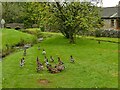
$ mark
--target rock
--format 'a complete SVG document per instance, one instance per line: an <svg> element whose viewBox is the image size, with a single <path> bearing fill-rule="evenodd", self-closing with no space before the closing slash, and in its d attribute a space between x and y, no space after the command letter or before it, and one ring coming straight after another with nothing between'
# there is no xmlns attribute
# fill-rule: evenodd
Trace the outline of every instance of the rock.
<svg viewBox="0 0 120 90"><path fill-rule="evenodd" d="M20 49L20 47L13 47L16 49Z"/></svg>
<svg viewBox="0 0 120 90"><path fill-rule="evenodd" d="M39 42L43 41L43 38L39 38L38 41Z"/></svg>
<svg viewBox="0 0 120 90"><path fill-rule="evenodd" d="M28 44L24 45L24 48L26 49L31 47L31 44Z"/></svg>

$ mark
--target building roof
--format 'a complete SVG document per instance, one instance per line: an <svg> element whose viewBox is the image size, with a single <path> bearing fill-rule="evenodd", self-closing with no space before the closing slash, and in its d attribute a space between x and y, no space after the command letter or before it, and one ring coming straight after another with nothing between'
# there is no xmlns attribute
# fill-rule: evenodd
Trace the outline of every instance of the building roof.
<svg viewBox="0 0 120 90"><path fill-rule="evenodd" d="M118 5L114 7L106 7L102 8L102 15L101 13L102 17L103 18L109 18L107 19L112 18L118 18L119 17L120 19L120 0L118 4Z"/></svg>
<svg viewBox="0 0 120 90"><path fill-rule="evenodd" d="M119 10L118 6L114 7L106 7L102 9L102 18L116 18L120 17L120 13L119 15L120 10Z"/></svg>

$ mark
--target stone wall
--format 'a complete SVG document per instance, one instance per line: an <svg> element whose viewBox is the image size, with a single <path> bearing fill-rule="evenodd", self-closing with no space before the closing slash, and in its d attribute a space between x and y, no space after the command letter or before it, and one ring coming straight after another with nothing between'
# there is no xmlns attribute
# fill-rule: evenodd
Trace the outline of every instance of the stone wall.
<svg viewBox="0 0 120 90"><path fill-rule="evenodd" d="M23 29L24 28L24 24L20 23L7 23L9 24L5 24L6 29L7 28L11 28L16 29L16 28Z"/></svg>

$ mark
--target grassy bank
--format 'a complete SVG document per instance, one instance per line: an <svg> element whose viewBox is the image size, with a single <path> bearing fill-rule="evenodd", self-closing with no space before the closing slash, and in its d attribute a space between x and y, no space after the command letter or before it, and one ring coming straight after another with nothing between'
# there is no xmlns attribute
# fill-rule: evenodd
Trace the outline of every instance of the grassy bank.
<svg viewBox="0 0 120 90"><path fill-rule="evenodd" d="M28 43L32 43L31 44L35 42L36 41L36 37L32 35L25 33L12 29L1 29L0 31L0 35L2 35L2 39L0 40L2 40L2 44L0 46L0 51L1 49L3 54L4 54L8 53L11 49L13 47L17 45L18 46L23 45Z"/></svg>
<svg viewBox="0 0 120 90"><path fill-rule="evenodd" d="M27 56L25 56L26 65L22 68L20 68L19 64L20 60L23 56L23 51L18 52L10 55L4 58L2 62L3 68L3 88L117 88L118 86L118 44L115 43L103 42L100 44L94 40L90 40L82 37L76 39L77 43L75 44L69 44L67 39L66 39L61 35L56 35L53 37L51 37L47 39L41 43L35 45L27 50ZM45 61L44 60L44 56L41 54L43 48L46 50L48 59L51 54L55 58L55 62L50 64L55 65L57 62L57 56L61 57L62 61L63 61L66 68L64 71L56 74L52 74L48 72L46 68L41 72L37 73L36 70L36 57L38 56L41 62ZM72 54L76 62L74 64L69 62L69 58ZM49 81L48 83L42 83L38 80L45 79ZM41 49L40 51L38 50L37 49L40 44Z"/></svg>

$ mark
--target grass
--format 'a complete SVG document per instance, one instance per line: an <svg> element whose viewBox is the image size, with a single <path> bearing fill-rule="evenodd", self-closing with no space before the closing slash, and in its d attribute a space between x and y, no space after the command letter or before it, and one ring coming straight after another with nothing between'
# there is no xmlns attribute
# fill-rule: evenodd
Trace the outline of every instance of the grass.
<svg viewBox="0 0 120 90"><path fill-rule="evenodd" d="M0 30L0 35L2 35L2 44L1 44L2 46L0 46L0 47L2 47L3 50L6 48L6 44L8 44L9 46L12 46L17 44L23 40L27 43L31 43L36 37L32 35L24 33L13 29L2 29L2 30ZM1 48L0 49L1 49Z"/></svg>
<svg viewBox="0 0 120 90"><path fill-rule="evenodd" d="M0 89L2 89L2 62L0 60Z"/></svg>
<svg viewBox="0 0 120 90"><path fill-rule="evenodd" d="M20 68L19 64L20 60L23 56L23 51L17 52L15 52L8 56L3 59L2 64L3 76L2 80L3 84L3 88L117 88L118 86L118 44L115 43L103 42L99 45L95 40L91 40L84 38L81 37L76 39L77 43L75 44L69 44L67 39L66 39L61 35L57 34L54 35L56 36L48 38L41 43L35 45L27 50L27 56L25 56L26 65L22 68ZM65 70L61 72L56 74L52 74L48 72L46 68L42 71L38 73L36 71L36 57L38 56L41 62L45 61L44 60L44 56L41 54L43 48L46 50L48 59L51 54L54 57L55 61L54 63L50 63L53 65L57 63L57 57L60 56L66 68ZM71 54L75 58L75 62L74 64L69 62L69 58ZM48 83L39 83L40 78L41 79L46 79L50 82ZM40 44L41 49L39 52L37 48ZM50 34L48 33L42 33L45 34Z"/></svg>
<svg viewBox="0 0 120 90"><path fill-rule="evenodd" d="M112 41L118 43L118 41L119 43L118 38L114 38L104 37L98 37L88 36L84 38L91 39L99 40L108 41Z"/></svg>
<svg viewBox="0 0 120 90"><path fill-rule="evenodd" d="M0 59L0 90L2 89L2 63ZM0 42L2 42L2 33L0 33ZM2 48L2 43L0 43L0 48ZM2 52L1 49L0 52Z"/></svg>
<svg viewBox="0 0 120 90"><path fill-rule="evenodd" d="M40 31L40 28L29 28L26 30L33 31Z"/></svg>
<svg viewBox="0 0 120 90"><path fill-rule="evenodd" d="M25 44L32 44L36 42L37 42L37 37L33 35L25 33L12 29L2 29L1 31L0 29L0 34L2 38L0 41L2 42L0 45L0 56L1 56L5 56L14 51L15 51L15 48L12 47L19 46L23 46ZM2 51L2 55L1 55L1 51Z"/></svg>

